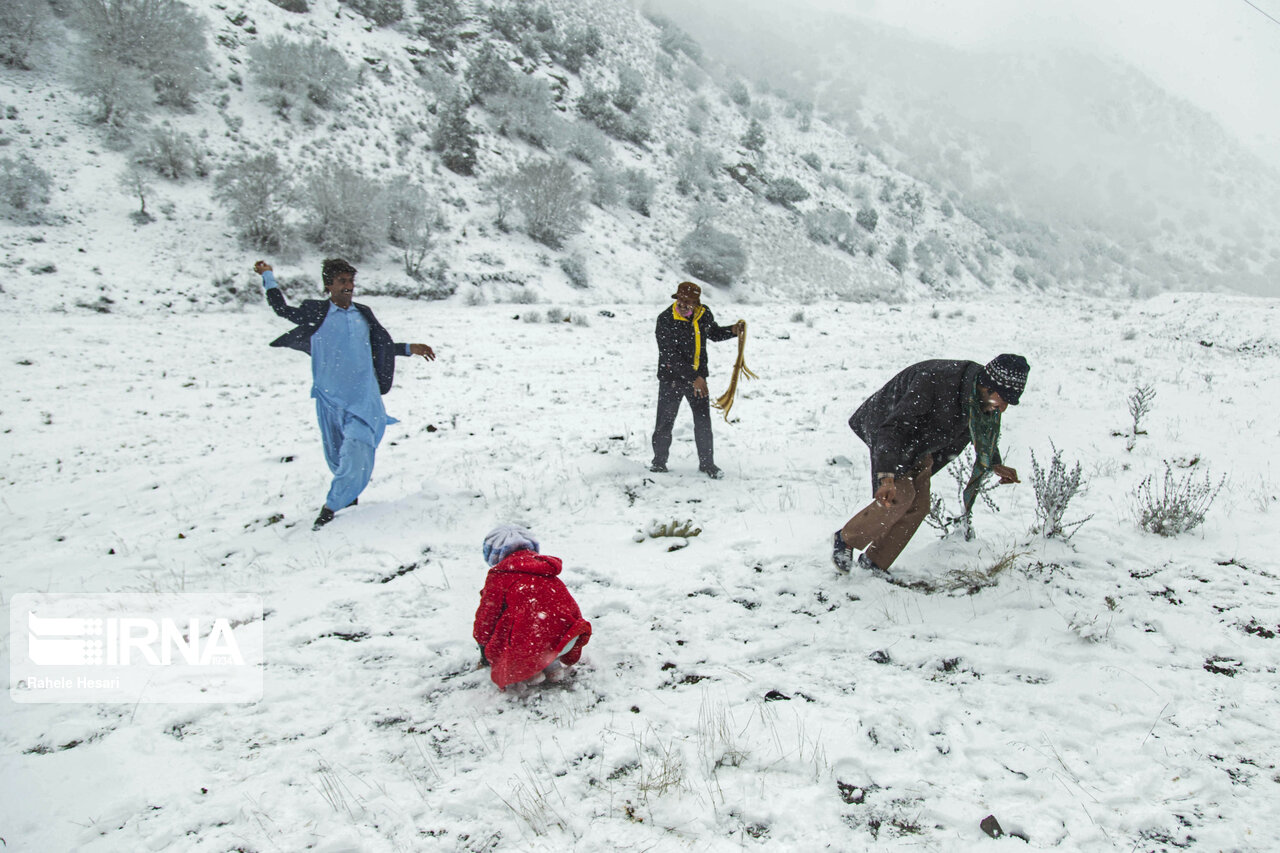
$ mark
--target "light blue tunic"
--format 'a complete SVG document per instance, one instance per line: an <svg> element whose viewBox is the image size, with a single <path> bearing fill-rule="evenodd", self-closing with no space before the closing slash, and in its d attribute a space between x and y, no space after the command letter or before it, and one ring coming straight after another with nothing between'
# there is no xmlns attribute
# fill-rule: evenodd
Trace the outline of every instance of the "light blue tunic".
<svg viewBox="0 0 1280 853"><path fill-rule="evenodd" d="M331 303L323 323L311 338L311 356L313 380L311 396L330 408L344 411L364 422L372 430L375 448L382 438L387 424L397 422L385 412L373 365L368 323L356 307L342 309Z"/></svg>

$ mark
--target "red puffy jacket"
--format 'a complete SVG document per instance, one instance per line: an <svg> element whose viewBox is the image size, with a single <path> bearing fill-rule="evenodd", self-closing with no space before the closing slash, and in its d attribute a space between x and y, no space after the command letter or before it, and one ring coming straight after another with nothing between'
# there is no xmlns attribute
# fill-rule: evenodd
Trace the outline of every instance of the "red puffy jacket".
<svg viewBox="0 0 1280 853"><path fill-rule="evenodd" d="M560 658L567 666L576 663L591 635L591 624L583 618L579 607L559 576L562 560L523 549L512 554L489 571L474 620L473 635L490 663L492 680L501 688L531 678L554 660L558 652L576 638L574 646Z"/></svg>

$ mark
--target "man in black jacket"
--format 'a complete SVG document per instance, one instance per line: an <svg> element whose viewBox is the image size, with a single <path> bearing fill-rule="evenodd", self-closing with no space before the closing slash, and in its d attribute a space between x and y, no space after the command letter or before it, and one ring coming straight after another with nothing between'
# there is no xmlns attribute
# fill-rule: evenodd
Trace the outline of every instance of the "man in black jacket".
<svg viewBox="0 0 1280 853"><path fill-rule="evenodd" d="M1030 367L1021 355L1002 354L984 366L971 361L935 360L921 362L904 369L861 405L849 420L850 427L869 446L874 500L834 534L833 560L840 571L848 571L855 560L861 568L885 572L907 544L930 509L930 476L944 468L972 442L975 449L975 467L964 493L964 512L969 513L983 478L993 472L1002 484L1019 482L1016 470L1003 464L997 447L1001 416L1008 406L1018 404Z"/></svg>
<svg viewBox="0 0 1280 853"><path fill-rule="evenodd" d="M311 355L313 380L311 396L315 401L326 461L334 479L313 528L318 529L332 520L337 510L356 504L371 476L375 451L388 424L397 422L387 415L380 396L392 389L395 356L419 355L430 361L436 357L431 347L424 344L395 343L367 306L352 302L356 269L343 259L325 259L321 276L330 300L306 300L296 307L288 305L274 278L272 267L260 259L253 269L262 276L268 302L276 314L297 324L296 328L272 342L272 346L293 348Z"/></svg>
<svg viewBox="0 0 1280 853"><path fill-rule="evenodd" d="M652 437L653 459L650 470L654 472L666 472L673 427L682 398L687 400L693 417L695 443L699 460L699 470L715 480L724 475L714 462L710 409L706 378L708 374L705 340L724 341L740 335L745 325L740 321L729 327L718 326L710 309L700 303L700 286L687 281L679 284L672 298L676 301L658 316L655 331L659 353L658 375L659 389L655 430Z"/></svg>

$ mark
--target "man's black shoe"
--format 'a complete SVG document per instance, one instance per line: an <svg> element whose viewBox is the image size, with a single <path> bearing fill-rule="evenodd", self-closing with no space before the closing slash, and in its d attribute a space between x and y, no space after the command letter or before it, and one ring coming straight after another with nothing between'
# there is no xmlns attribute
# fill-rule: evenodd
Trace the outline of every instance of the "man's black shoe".
<svg viewBox="0 0 1280 853"><path fill-rule="evenodd" d="M358 504L358 497L354 499L346 506L350 507L359 505Z"/></svg>
<svg viewBox="0 0 1280 853"><path fill-rule="evenodd" d="M655 462L650 465L649 471L656 473L667 473L668 471L667 464Z"/></svg>
<svg viewBox="0 0 1280 853"><path fill-rule="evenodd" d="M718 480L723 478L723 471L714 464L698 469L712 479Z"/></svg>
<svg viewBox="0 0 1280 853"><path fill-rule="evenodd" d="M335 516L335 512L324 505L313 524L313 532L318 530L333 520Z"/></svg>
<svg viewBox="0 0 1280 853"><path fill-rule="evenodd" d="M864 553L859 553L856 561L859 568L880 575L888 575L887 570L882 569L878 566Z"/></svg>
<svg viewBox="0 0 1280 853"><path fill-rule="evenodd" d="M854 552L845 545L841 535L841 531L836 531L833 541L833 545L832 560L836 568L842 573L848 573L850 570L854 561Z"/></svg>

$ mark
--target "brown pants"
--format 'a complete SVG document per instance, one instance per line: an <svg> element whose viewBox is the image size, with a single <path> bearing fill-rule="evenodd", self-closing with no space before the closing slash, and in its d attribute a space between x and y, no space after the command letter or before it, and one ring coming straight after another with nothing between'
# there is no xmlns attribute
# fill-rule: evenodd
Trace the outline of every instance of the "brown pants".
<svg viewBox="0 0 1280 853"><path fill-rule="evenodd" d="M927 455L917 466L909 479L896 479L897 493L895 503L886 506L874 500L846 523L840 532L847 547L861 551L880 569L887 570L905 547L929 512L932 457Z"/></svg>

